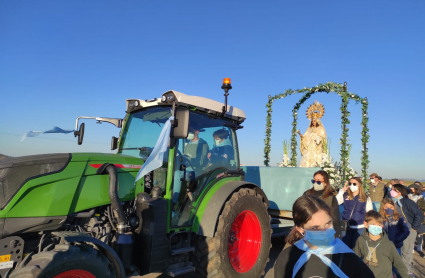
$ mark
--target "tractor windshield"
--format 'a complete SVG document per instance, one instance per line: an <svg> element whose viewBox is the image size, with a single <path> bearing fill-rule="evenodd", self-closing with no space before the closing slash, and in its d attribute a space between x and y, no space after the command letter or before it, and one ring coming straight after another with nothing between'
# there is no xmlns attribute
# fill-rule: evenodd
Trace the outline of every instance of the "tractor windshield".
<svg viewBox="0 0 425 278"><path fill-rule="evenodd" d="M124 128L118 153L139 157L145 160L148 158L154 147L165 123L171 115L170 107L153 107L146 110L142 110L131 114L130 115ZM169 160L165 156L164 161ZM166 154L168 156L167 151Z"/></svg>

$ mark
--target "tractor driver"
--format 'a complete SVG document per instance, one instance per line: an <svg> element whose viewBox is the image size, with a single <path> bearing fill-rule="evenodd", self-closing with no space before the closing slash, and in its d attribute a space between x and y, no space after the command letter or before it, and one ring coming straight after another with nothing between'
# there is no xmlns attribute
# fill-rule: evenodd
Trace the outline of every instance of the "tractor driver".
<svg viewBox="0 0 425 278"><path fill-rule="evenodd" d="M234 152L232 144L229 138L229 134L228 130L224 129L218 129L213 134L214 144L212 149L208 152L207 157L209 161L208 166L217 168L218 167L230 167L230 160L234 160L233 156Z"/></svg>
<svg viewBox="0 0 425 278"><path fill-rule="evenodd" d="M203 139L199 137L200 128L193 124L189 127L189 131L185 145L183 155L189 162L186 166L194 169L195 171L203 168L207 161L207 155L209 148L208 143ZM183 159L183 163L185 163L184 161Z"/></svg>
<svg viewBox="0 0 425 278"><path fill-rule="evenodd" d="M173 189L173 195L172 199L174 204L173 209L174 216L173 219L175 222L174 218L179 218L180 214L178 211L180 206L178 202L182 184L181 178L183 177L184 171L180 171L180 165L183 164L186 166L186 180L191 180L195 178L195 174L197 171L202 171L202 169L208 161L207 156L209 148L208 143L203 139L199 137L200 128L193 122L189 127L189 132L187 138L179 140L178 144L182 144L185 146L177 146L179 150L184 149L181 157L179 152L176 156L175 171Z"/></svg>

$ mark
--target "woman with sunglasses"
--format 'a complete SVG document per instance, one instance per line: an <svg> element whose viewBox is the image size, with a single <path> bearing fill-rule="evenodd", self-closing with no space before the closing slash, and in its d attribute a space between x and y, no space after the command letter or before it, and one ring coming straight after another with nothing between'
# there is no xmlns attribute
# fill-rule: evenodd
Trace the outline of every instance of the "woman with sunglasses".
<svg viewBox="0 0 425 278"><path fill-rule="evenodd" d="M349 180L350 181L345 183L344 187L340 190L336 197L339 205L343 204L344 209L342 213L342 220L348 220L346 231L341 231L342 239L345 244L351 248L354 248L357 238L362 235L365 229L364 223L365 217L366 212L373 209L373 205L371 200L366 194L363 188L361 179L357 177L354 177Z"/></svg>
<svg viewBox="0 0 425 278"><path fill-rule="evenodd" d="M318 197L324 201L331 209L333 217L333 226L336 232L335 236L339 238L341 237L341 233L339 221L340 217L340 214L338 202L335 197L331 190L329 179L329 177L326 171L321 170L314 173L312 181L313 187L302 194L305 195L312 195Z"/></svg>

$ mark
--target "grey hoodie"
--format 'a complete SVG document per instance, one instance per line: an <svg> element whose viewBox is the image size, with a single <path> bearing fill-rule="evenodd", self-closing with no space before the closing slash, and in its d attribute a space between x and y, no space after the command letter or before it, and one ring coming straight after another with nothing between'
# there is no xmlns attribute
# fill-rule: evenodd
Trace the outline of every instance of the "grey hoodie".
<svg viewBox="0 0 425 278"><path fill-rule="evenodd" d="M357 240L353 251L367 264L374 274L376 278L393 278L392 271L392 266L394 266L398 271L403 278L407 278L409 277L407 269L402 260L394 245L388 238L388 237L384 231L381 235L381 238L376 241L370 240L369 233L366 229L362 236L360 236ZM376 250L374 248L377 246Z"/></svg>

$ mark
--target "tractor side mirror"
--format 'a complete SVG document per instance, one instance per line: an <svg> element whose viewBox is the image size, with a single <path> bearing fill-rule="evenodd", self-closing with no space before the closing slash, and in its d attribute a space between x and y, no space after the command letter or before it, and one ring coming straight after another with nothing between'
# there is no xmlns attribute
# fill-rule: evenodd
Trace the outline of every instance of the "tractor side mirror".
<svg viewBox="0 0 425 278"><path fill-rule="evenodd" d="M74 136L77 137L78 137L78 145L81 145L83 141L85 125L84 123L81 123L80 127L78 131L74 131Z"/></svg>
<svg viewBox="0 0 425 278"><path fill-rule="evenodd" d="M117 137L113 136L112 135L111 142L111 150L113 150L117 149L118 139Z"/></svg>
<svg viewBox="0 0 425 278"><path fill-rule="evenodd" d="M187 138L188 134L189 122L189 110L176 110L175 117L175 125L171 132L171 137L177 139L182 139Z"/></svg>

